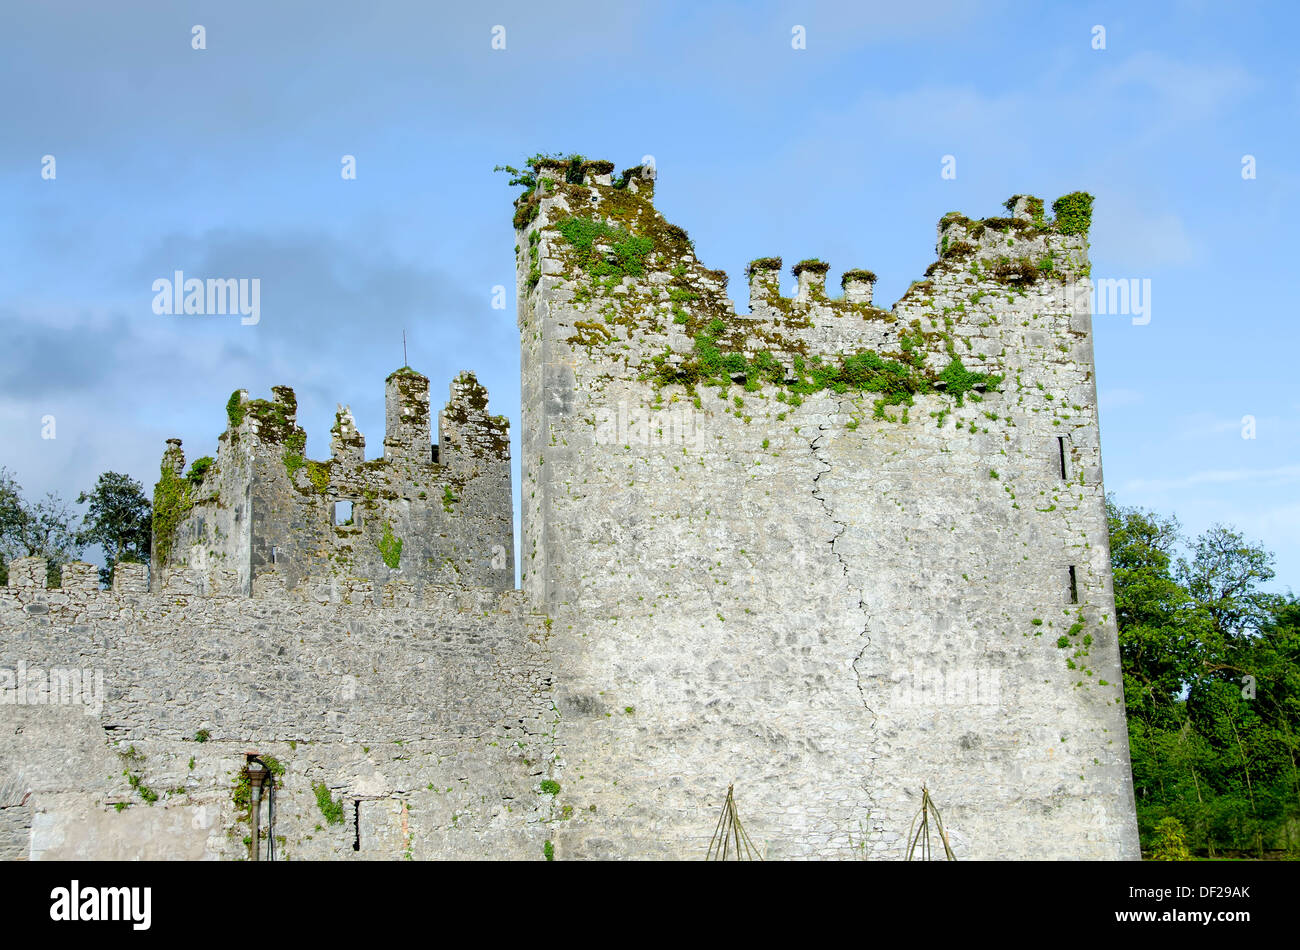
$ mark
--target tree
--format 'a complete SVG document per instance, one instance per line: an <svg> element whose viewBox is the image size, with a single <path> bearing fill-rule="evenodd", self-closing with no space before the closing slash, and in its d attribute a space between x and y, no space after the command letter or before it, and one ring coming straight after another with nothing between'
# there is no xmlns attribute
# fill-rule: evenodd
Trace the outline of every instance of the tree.
<svg viewBox="0 0 1300 950"><path fill-rule="evenodd" d="M10 540L22 518L22 507L21 490L10 472L5 467L0 467L0 582L8 584L8 571L7 562L13 555Z"/></svg>
<svg viewBox="0 0 1300 950"><path fill-rule="evenodd" d="M1178 580L1211 619L1220 637L1235 637L1255 633L1268 622L1280 601L1278 597L1258 590L1258 586L1274 578L1272 554L1246 542L1240 533L1218 524L1200 536L1193 547L1192 560L1180 559L1177 571Z"/></svg>
<svg viewBox="0 0 1300 950"><path fill-rule="evenodd" d="M100 545L105 554L105 566L99 571L101 583L111 583L114 566L120 561L148 563L151 550L152 507L142 484L127 475L110 471L100 475L91 492L82 492L77 499L77 504L88 504L79 537L83 543Z"/></svg>
<svg viewBox="0 0 1300 950"><path fill-rule="evenodd" d="M1191 855L1186 846L1184 829L1179 821L1175 818L1169 817L1161 820L1156 827L1156 840L1152 855L1152 860L1169 861L1185 861L1191 859Z"/></svg>
<svg viewBox="0 0 1300 950"><path fill-rule="evenodd" d="M6 563L18 556L44 556L48 561L47 584L57 584L61 566L78 555L83 546L71 525L72 513L67 504L54 492L47 493L45 497L34 503L23 501L21 488L8 470L0 467L0 558Z"/></svg>
<svg viewBox="0 0 1300 950"><path fill-rule="evenodd" d="M1121 508L1107 499L1112 569L1128 715L1167 726L1176 725L1180 709L1176 706L1189 680L1195 676L1207 651L1219 653L1207 642L1212 628L1198 611L1187 590L1171 576L1174 553L1182 534L1178 520L1135 508Z"/></svg>
<svg viewBox="0 0 1300 950"><path fill-rule="evenodd" d="M1297 850L1300 838L1300 602L1259 590L1273 577L1272 555L1226 526L1215 526L1187 544L1176 519L1133 508L1121 508L1108 498L1112 562L1135 791L1144 846L1166 852L1177 851L1174 830L1181 829L1191 850L1215 853L1217 848L1262 852L1267 846Z"/></svg>

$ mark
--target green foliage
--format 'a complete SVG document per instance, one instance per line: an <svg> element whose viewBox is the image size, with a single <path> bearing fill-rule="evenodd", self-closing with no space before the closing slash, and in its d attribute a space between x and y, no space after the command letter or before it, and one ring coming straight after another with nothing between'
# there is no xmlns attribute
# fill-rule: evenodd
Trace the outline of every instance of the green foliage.
<svg viewBox="0 0 1300 950"><path fill-rule="evenodd" d="M874 283L877 279L876 274L870 270L862 269L852 269L844 272L841 277L841 286L853 281ZM944 240L947 240L946 235Z"/></svg>
<svg viewBox="0 0 1300 950"><path fill-rule="evenodd" d="M529 236L529 254L530 266L527 281L527 289L531 290L541 279L540 256L540 235L539 231L533 231Z"/></svg>
<svg viewBox="0 0 1300 950"><path fill-rule="evenodd" d="M1185 830L1177 818L1165 817L1157 823L1154 830L1154 840L1150 859L1158 861L1184 861L1191 860L1191 854L1185 842Z"/></svg>
<svg viewBox="0 0 1300 950"><path fill-rule="evenodd" d="M937 381L961 405L972 389L995 389L1003 378L997 375L969 372L955 355L945 372L934 376L926 370L923 349L926 337L919 327L912 336L905 330L899 335L903 360L886 357L873 351L843 354L829 360L794 358L795 381L787 385L785 369L769 351L760 351L750 360L741 351L724 351L721 340L728 328L722 319L716 317L695 335L693 358L676 367L661 361L655 375L660 384L680 383L691 387L700 383L727 386L734 380L742 382L748 391L756 391L764 382L790 388L777 391L776 400L795 406L802 404L802 396L828 389L838 393L854 392L876 394L874 418L886 418L885 407L897 405L911 406L915 394L935 392Z"/></svg>
<svg viewBox="0 0 1300 950"><path fill-rule="evenodd" d="M559 783L549 779L545 779L540 782L540 789L542 793L552 795L557 795L561 789Z"/></svg>
<svg viewBox="0 0 1300 950"><path fill-rule="evenodd" d="M106 472L100 475L93 490L78 494L77 503L88 505L78 537L82 544L100 544L105 556L105 566L99 570L100 582L106 585L111 582L114 565L119 561L148 563L151 552L151 533L152 507L141 483L122 473Z"/></svg>
<svg viewBox="0 0 1300 950"><path fill-rule="evenodd" d="M209 469L215 464L215 460L210 456L203 456L193 461L190 466L184 477L196 488L200 485Z"/></svg>
<svg viewBox="0 0 1300 950"><path fill-rule="evenodd" d="M52 586L58 584L60 567L78 555L84 545L81 535L72 528L72 514L67 505L56 493L50 492L38 502L27 502L22 497L22 490L7 469L0 467L0 566L16 557L29 556L45 556L48 561L47 585ZM7 570L2 570L4 575L7 583Z"/></svg>
<svg viewBox="0 0 1300 950"><path fill-rule="evenodd" d="M1132 764L1140 830L1149 851L1168 846L1170 818L1178 820L1191 852L1212 855L1225 850L1260 853L1268 847L1300 851L1300 771L1300 602L1260 590L1272 577L1271 556L1227 527L1215 526L1190 543L1183 539L1178 521L1134 508L1121 508L1108 500L1112 565Z"/></svg>
<svg viewBox="0 0 1300 950"><path fill-rule="evenodd" d="M242 422L244 417L245 411L241 402L240 391L236 391L231 394L226 407L228 417L229 425L232 430L237 428Z"/></svg>
<svg viewBox="0 0 1300 950"><path fill-rule="evenodd" d="M136 791L145 802L151 805L155 803L159 797L156 791L145 785L142 776L129 770L124 772L132 789Z"/></svg>
<svg viewBox="0 0 1300 950"><path fill-rule="evenodd" d="M1053 202L1052 208L1055 215L1055 227L1061 233L1069 235L1086 235L1089 230L1094 197L1084 192L1074 192L1058 198Z"/></svg>
<svg viewBox="0 0 1300 950"><path fill-rule="evenodd" d="M307 460L306 464L308 477L314 488L319 493L325 493L328 489L330 478L330 463Z"/></svg>
<svg viewBox="0 0 1300 950"><path fill-rule="evenodd" d="M155 487L152 511L153 545L152 554L158 563L165 564L171 552L176 529L193 507L193 490L190 481L176 475L172 469L170 458L165 456L161 466L160 477Z"/></svg>
<svg viewBox="0 0 1300 950"><path fill-rule="evenodd" d="M389 568L398 569L400 564L400 560L403 544L402 540L393 535L391 523L385 521L382 537L376 544L383 560Z"/></svg>
<svg viewBox="0 0 1300 950"><path fill-rule="evenodd" d="M454 512L453 506L459 501L459 497L455 495L450 485L445 486L441 501L445 512L450 513Z"/></svg>
<svg viewBox="0 0 1300 950"><path fill-rule="evenodd" d="M194 736L194 741L200 743L207 742L210 738L210 732L206 729L199 729Z"/></svg>
<svg viewBox="0 0 1300 950"><path fill-rule="evenodd" d="M800 261L791 267L791 274L797 277L805 270L815 273L825 274L829 269L830 265L816 258L808 258Z"/></svg>
<svg viewBox="0 0 1300 950"><path fill-rule="evenodd" d="M524 160L520 168L508 165L496 165L493 172L506 172L511 176L507 185L523 187L525 191L520 195L521 199L529 197L539 182L538 169L545 166L559 166L563 171L567 182L580 184L582 180L582 167L586 160L585 156L575 153L565 156L561 153L545 153L539 152Z"/></svg>
<svg viewBox="0 0 1300 950"><path fill-rule="evenodd" d="M298 470L304 468L307 464L304 454L305 453L306 433L302 430L291 431L283 440L284 449L283 460L289 477L292 484Z"/></svg>
<svg viewBox="0 0 1300 950"><path fill-rule="evenodd" d="M580 265L586 272L595 277L610 277L621 278L626 275L641 276L645 274L645 262L654 245L650 238L634 235L623 229L590 218L570 217L559 223L556 228L577 253ZM601 246L607 246L609 250L602 250Z"/></svg>
<svg viewBox="0 0 1300 950"><path fill-rule="evenodd" d="M246 813L251 809L251 786L248 771L245 767L240 770L232 787L231 798L237 812Z"/></svg>
<svg viewBox="0 0 1300 950"><path fill-rule="evenodd" d="M1004 377L1000 375L971 372L965 368L959 357L953 356L951 362L939 375L939 379L946 384L946 393L954 398L958 406L964 405L964 399L967 394L978 388L995 389Z"/></svg>
<svg viewBox="0 0 1300 950"><path fill-rule="evenodd" d="M313 790L319 810L329 824L343 824L343 802L341 797L336 800L331 797L329 789L324 783L317 783L313 785Z"/></svg>
<svg viewBox="0 0 1300 950"><path fill-rule="evenodd" d="M553 843L550 839L544 842L543 851L544 857L546 861L554 861L554 848Z"/></svg>

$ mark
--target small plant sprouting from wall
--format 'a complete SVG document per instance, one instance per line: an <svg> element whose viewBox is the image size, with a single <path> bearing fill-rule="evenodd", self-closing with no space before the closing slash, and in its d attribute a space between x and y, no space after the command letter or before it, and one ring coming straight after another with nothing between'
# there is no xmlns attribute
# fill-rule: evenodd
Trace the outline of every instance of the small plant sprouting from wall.
<svg viewBox="0 0 1300 950"><path fill-rule="evenodd" d="M721 814L706 856L706 860L764 860L752 842L739 820L733 794L734 786L729 785Z"/></svg>
<svg viewBox="0 0 1300 950"><path fill-rule="evenodd" d="M229 424L232 430L236 429L242 422L244 417L245 411L242 405L239 391L236 391L231 394L227 404L227 412Z"/></svg>
<svg viewBox="0 0 1300 950"><path fill-rule="evenodd" d="M561 787L555 780L545 779L540 782L540 792L554 796L559 794Z"/></svg>
<svg viewBox="0 0 1300 950"><path fill-rule="evenodd" d="M382 536L380 540L376 542L376 546L379 551L384 562L391 569L399 569L403 544L402 539L394 536L390 522L385 522Z"/></svg>
<svg viewBox="0 0 1300 950"><path fill-rule="evenodd" d="M544 841L543 851L544 857L546 861L554 861L554 846L551 840Z"/></svg>
<svg viewBox="0 0 1300 950"><path fill-rule="evenodd" d="M444 486L444 490L442 500L444 511L450 514L454 512L454 505L459 501L459 497L455 495L450 486Z"/></svg>
<svg viewBox="0 0 1300 950"><path fill-rule="evenodd" d="M297 471L307 465L304 455L305 451L306 435L305 431L291 432L284 440L285 451L282 457L291 482L293 482Z"/></svg>
<svg viewBox="0 0 1300 950"><path fill-rule="evenodd" d="M124 770L123 774L127 776L131 788L136 791L145 802L151 805L155 803L159 798L159 794L144 784L142 776L137 773L130 772L129 770Z"/></svg>
<svg viewBox="0 0 1300 950"><path fill-rule="evenodd" d="M203 456L193 461L184 477L189 481L192 486L197 487L200 485L209 469L215 464L215 460L210 456Z"/></svg>
<svg viewBox="0 0 1300 950"><path fill-rule="evenodd" d="M344 809L342 797L336 800L332 798L328 787L323 783L315 783L313 789L319 809L328 824L342 824L344 820Z"/></svg>
<svg viewBox="0 0 1300 950"><path fill-rule="evenodd" d="M934 824L936 833L943 847L945 859L951 861L956 860L940 815L932 800L927 787L923 785L921 807L909 830L906 860L913 861L919 846L920 850L920 860L932 860L932 853L930 829L931 819Z"/></svg>

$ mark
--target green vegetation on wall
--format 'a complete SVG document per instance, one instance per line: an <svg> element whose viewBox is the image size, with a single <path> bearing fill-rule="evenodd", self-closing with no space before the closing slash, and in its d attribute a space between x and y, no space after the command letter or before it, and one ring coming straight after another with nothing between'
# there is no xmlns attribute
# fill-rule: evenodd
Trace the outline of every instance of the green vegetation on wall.
<svg viewBox="0 0 1300 950"><path fill-rule="evenodd" d="M1084 192L1073 192L1056 199L1052 206L1055 216L1055 227L1060 233L1070 235L1085 235L1089 232L1094 196Z"/></svg>
<svg viewBox="0 0 1300 950"><path fill-rule="evenodd" d="M152 510L152 524L153 530L152 555L156 564L166 564L174 543L175 533L180 523L187 517L193 506L193 487L188 479L176 475L172 467L172 459L169 453L164 455L159 478L155 488Z"/></svg>
<svg viewBox="0 0 1300 950"><path fill-rule="evenodd" d="M394 536L391 523L385 521L382 536L376 544L383 560L388 567L394 569L399 569L403 543L401 539Z"/></svg>
<svg viewBox="0 0 1300 950"><path fill-rule="evenodd" d="M724 321L716 317L694 337L694 355L676 367L667 361L667 354L656 359L655 379L660 385L681 384L693 389L697 384L727 388L733 381L753 392L767 382L782 389L776 398L798 406L802 396L826 390L842 394L848 392L875 394L875 416L882 419L886 406L912 405L914 395L941 392L953 398L960 407L968 397L978 400L977 390L994 390L1003 381L1000 375L968 371L955 353L943 371L935 373L928 369L921 346L926 340L918 327L915 337L901 333L901 353L894 357L867 350L831 358L794 356L794 382L787 382L785 369L769 351L761 351L747 359L743 352L722 349L719 340L727 329Z"/></svg>
<svg viewBox="0 0 1300 950"><path fill-rule="evenodd" d="M313 785L313 790L319 810L329 824L343 824L343 804L342 797L336 800L332 798L328 787L323 783L317 783Z"/></svg>
<svg viewBox="0 0 1300 950"><path fill-rule="evenodd" d="M215 460L210 456L203 456L193 461L185 476L192 486L197 487L203 480L208 470L215 464Z"/></svg>
<svg viewBox="0 0 1300 950"><path fill-rule="evenodd" d="M579 265L591 276L620 278L626 275L643 276L645 272L645 261L654 246L650 238L634 235L623 229L590 218L570 217L559 223L556 229L577 252Z"/></svg>

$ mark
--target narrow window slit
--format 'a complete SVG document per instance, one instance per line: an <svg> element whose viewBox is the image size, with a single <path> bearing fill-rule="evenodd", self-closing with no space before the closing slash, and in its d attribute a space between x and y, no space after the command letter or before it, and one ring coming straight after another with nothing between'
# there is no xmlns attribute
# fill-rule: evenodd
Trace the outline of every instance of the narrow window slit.
<svg viewBox="0 0 1300 950"><path fill-rule="evenodd" d="M353 851L360 851L360 800L354 801L354 834Z"/></svg>
<svg viewBox="0 0 1300 950"><path fill-rule="evenodd" d="M1078 604L1078 592L1076 566L1070 565L1068 569L1069 595L1071 604Z"/></svg>
<svg viewBox="0 0 1300 950"><path fill-rule="evenodd" d="M1060 476L1063 481L1068 479L1066 467L1066 461L1064 447L1064 437L1057 436L1060 472Z"/></svg>

